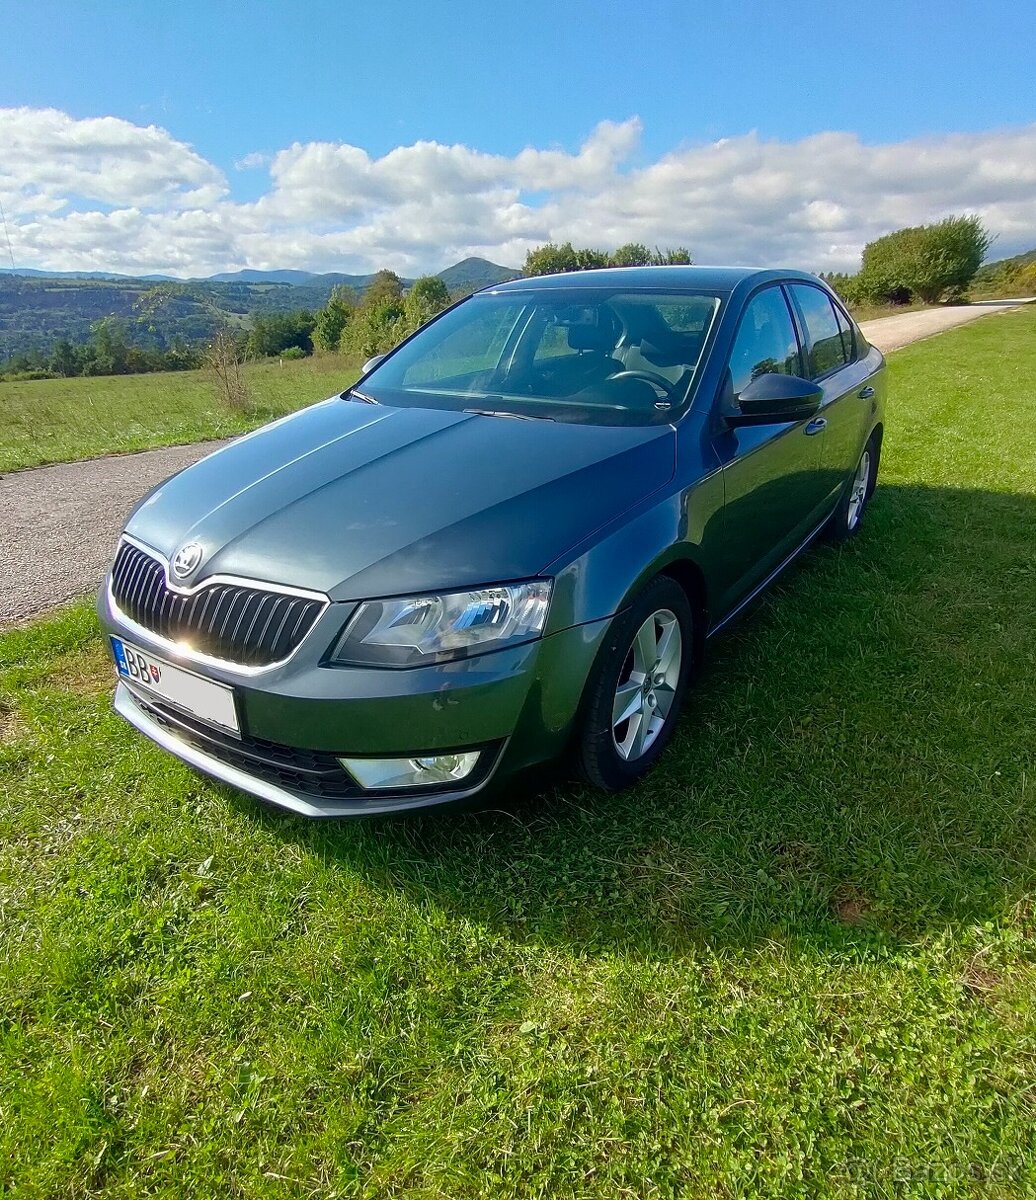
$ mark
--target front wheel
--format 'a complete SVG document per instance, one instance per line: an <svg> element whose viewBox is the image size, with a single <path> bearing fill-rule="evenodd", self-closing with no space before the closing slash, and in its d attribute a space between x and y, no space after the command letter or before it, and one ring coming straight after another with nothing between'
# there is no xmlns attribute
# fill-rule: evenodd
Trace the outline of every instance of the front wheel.
<svg viewBox="0 0 1036 1200"><path fill-rule="evenodd" d="M616 617L588 680L585 705L576 746L577 766L583 779L610 792L629 786L646 774L660 757L675 728L692 669L694 645L693 613L685 591L674 580L660 575L642 590L625 612Z"/></svg>
<svg viewBox="0 0 1036 1200"><path fill-rule="evenodd" d="M880 453L880 442L876 432L870 438L861 456L848 489L830 519L825 531L828 539L836 542L847 541L858 533L875 487Z"/></svg>

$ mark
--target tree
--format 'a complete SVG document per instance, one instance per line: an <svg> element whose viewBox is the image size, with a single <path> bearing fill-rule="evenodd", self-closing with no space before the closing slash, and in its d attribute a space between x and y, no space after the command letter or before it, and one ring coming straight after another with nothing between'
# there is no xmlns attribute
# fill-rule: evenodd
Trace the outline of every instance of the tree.
<svg viewBox="0 0 1036 1200"><path fill-rule="evenodd" d="M248 336L247 349L249 354L258 357L276 356L289 347L296 346L306 354L311 353L313 348L312 334L315 324L315 316L305 309L287 313L272 313L258 314L253 317L252 328Z"/></svg>
<svg viewBox="0 0 1036 1200"><path fill-rule="evenodd" d="M948 293L956 298L962 296L974 277L991 243L991 238L977 216L955 216L933 225L902 228L868 243L864 249L859 280L860 290L867 298L894 303L906 301L915 296L926 303L935 303Z"/></svg>
<svg viewBox="0 0 1036 1200"><path fill-rule="evenodd" d="M398 300L402 298L403 292L402 282L395 272L388 270L379 270L374 276L371 282L363 292L363 302L373 304L385 299Z"/></svg>
<svg viewBox="0 0 1036 1200"><path fill-rule="evenodd" d="M661 250L657 248L652 256L652 262L656 265L691 265L692 259L688 250L684 246L673 249Z"/></svg>
<svg viewBox="0 0 1036 1200"><path fill-rule="evenodd" d="M436 276L425 276L416 280L406 296L404 304L406 332L411 333L450 304L449 292L444 282Z"/></svg>
<svg viewBox="0 0 1036 1200"><path fill-rule="evenodd" d="M355 302L353 294L350 290L337 285L332 291L327 303L316 315L312 336L314 346L324 351L336 351L342 341L343 333L355 310Z"/></svg>
<svg viewBox="0 0 1036 1200"><path fill-rule="evenodd" d="M50 368L56 374L68 377L74 376L79 374L81 364L75 348L68 339L61 339L55 345L51 355Z"/></svg>
<svg viewBox="0 0 1036 1200"><path fill-rule="evenodd" d="M598 269L609 266L609 260L606 252L591 248L584 248L576 250L576 268L580 270Z"/></svg>
<svg viewBox="0 0 1036 1200"><path fill-rule="evenodd" d="M102 375L122 374L126 372L129 349L124 326L116 317L106 317L94 323L92 327L92 337L95 353L92 373Z"/></svg>
<svg viewBox="0 0 1036 1200"><path fill-rule="evenodd" d="M616 250L611 256L610 265L620 267L651 265L653 261L652 254L646 245L635 243L627 243Z"/></svg>
<svg viewBox="0 0 1036 1200"><path fill-rule="evenodd" d="M577 253L569 241L560 245L549 243L528 252L523 269L523 274L529 276L537 276L572 271L581 269Z"/></svg>
<svg viewBox="0 0 1036 1200"><path fill-rule="evenodd" d="M344 330L342 349L354 352L366 357L385 352L397 344L405 334L405 308L402 299L384 295L369 302L366 298Z"/></svg>

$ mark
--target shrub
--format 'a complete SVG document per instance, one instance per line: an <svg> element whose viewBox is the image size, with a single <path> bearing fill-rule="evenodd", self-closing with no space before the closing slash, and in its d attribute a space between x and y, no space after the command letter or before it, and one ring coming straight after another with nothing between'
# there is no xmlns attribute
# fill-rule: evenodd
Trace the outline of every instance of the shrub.
<svg viewBox="0 0 1036 1200"><path fill-rule="evenodd" d="M900 303L916 297L926 303L935 303L947 295L962 298L973 279L991 243L991 238L977 216L955 216L933 225L903 228L877 239L864 248L859 285L864 298L891 303Z"/></svg>
<svg viewBox="0 0 1036 1200"><path fill-rule="evenodd" d="M213 380L219 401L233 413L246 412L250 404L250 397L241 372L242 358L238 340L228 329L221 329L205 350L204 363Z"/></svg>

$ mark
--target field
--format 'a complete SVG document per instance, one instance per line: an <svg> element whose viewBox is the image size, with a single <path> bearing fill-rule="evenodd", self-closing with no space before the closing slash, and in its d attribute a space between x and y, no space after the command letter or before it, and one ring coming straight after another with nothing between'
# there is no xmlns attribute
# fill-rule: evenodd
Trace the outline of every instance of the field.
<svg viewBox="0 0 1036 1200"><path fill-rule="evenodd" d="M293 361L272 360L248 365L243 372L254 403L246 413L232 413L220 404L213 381L201 371L0 383L0 473L38 465L228 436L254 427L283 414L342 390L359 375L359 364L348 358L325 356Z"/></svg>
<svg viewBox="0 0 1036 1200"><path fill-rule="evenodd" d="M491 811L364 824L301 824L201 779L140 739L109 712L110 674L88 604L0 638L0 1065L0 1194L16 1197L613 1197L1018 1196L1036 1193L1036 393L1036 311L1021 311L948 333L895 354L882 479L861 538L845 549L817 547L712 654L674 746L653 778L616 798L565 785L536 796L516 792Z"/></svg>

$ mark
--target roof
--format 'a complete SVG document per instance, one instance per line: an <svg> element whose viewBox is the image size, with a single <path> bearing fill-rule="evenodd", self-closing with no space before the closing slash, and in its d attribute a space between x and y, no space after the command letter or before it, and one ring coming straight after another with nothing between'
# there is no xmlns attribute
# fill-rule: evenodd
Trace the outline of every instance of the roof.
<svg viewBox="0 0 1036 1200"><path fill-rule="evenodd" d="M493 285L483 290L493 293L524 290L529 288L620 287L627 289L650 288L668 288L727 293L748 278L758 276L761 282L767 279L812 278L806 272L771 268L669 265L657 266L609 268L521 278Z"/></svg>

